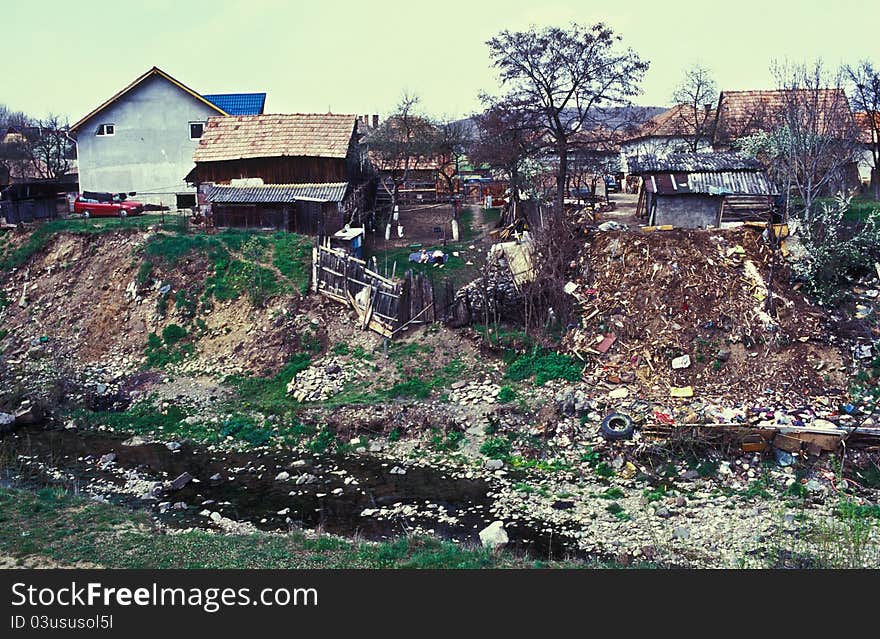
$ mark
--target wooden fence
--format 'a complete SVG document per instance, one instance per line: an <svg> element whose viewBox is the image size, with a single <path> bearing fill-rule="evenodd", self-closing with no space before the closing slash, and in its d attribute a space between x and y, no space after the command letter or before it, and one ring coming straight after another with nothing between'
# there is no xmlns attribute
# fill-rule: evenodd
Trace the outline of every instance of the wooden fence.
<svg viewBox="0 0 880 639"><path fill-rule="evenodd" d="M436 320L433 285L425 275L407 271L403 280L388 279L368 268L365 262L339 249L332 249L324 243L313 248L313 266L312 281L313 291L353 308L357 313L361 327L370 329L386 337L392 338L407 326L419 324L432 323Z"/></svg>

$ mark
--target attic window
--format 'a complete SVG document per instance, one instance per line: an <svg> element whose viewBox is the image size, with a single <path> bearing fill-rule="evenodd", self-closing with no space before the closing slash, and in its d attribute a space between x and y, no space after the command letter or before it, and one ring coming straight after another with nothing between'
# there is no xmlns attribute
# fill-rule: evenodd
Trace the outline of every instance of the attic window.
<svg viewBox="0 0 880 639"><path fill-rule="evenodd" d="M109 123L100 124L96 132L96 136L111 136L115 135L115 124Z"/></svg>
<svg viewBox="0 0 880 639"><path fill-rule="evenodd" d="M203 135L205 123L203 122L189 122L190 130L190 139L200 139Z"/></svg>

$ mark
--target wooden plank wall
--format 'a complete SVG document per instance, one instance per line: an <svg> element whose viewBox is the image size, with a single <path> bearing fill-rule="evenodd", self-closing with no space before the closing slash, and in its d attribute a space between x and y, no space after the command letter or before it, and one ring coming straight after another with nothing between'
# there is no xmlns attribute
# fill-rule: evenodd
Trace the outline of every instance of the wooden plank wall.
<svg viewBox="0 0 880 639"><path fill-rule="evenodd" d="M367 328L387 337L392 338L407 326L434 322L437 318L434 310L433 285L428 277L408 271L402 281L389 279L369 269L364 261L322 243L313 250L313 291L353 308L357 312L362 328Z"/></svg>

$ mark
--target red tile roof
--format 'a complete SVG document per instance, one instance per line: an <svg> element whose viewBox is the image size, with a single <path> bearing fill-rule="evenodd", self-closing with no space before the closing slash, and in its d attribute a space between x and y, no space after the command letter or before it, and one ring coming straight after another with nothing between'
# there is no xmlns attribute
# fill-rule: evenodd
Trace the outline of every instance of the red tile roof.
<svg viewBox="0 0 880 639"><path fill-rule="evenodd" d="M774 126L778 122L785 107L788 90L758 90L756 91L723 91L719 99L719 110L716 129L716 135L719 140L727 142L762 131ZM846 96L842 89L821 89L817 95L823 109L829 112L839 109L849 109Z"/></svg>
<svg viewBox="0 0 880 639"><path fill-rule="evenodd" d="M679 104L652 118L643 124L630 139L636 139L650 137L669 137L692 136L694 131L692 105ZM703 127L704 131L710 130L714 124L716 111L713 106L709 111L707 118L702 111L699 116L701 123L705 122Z"/></svg>
<svg viewBox="0 0 880 639"><path fill-rule="evenodd" d="M855 121L859 134L859 141L865 144L872 144L878 141L874 137L874 132L871 125L871 115L867 111L854 112ZM875 124L874 129L880 130L880 112L873 112L874 122Z"/></svg>
<svg viewBox="0 0 880 639"><path fill-rule="evenodd" d="M277 114L267 115L211 117L194 152L194 162L220 161L262 157L316 157L343 158L347 157L356 122L355 115L329 114Z"/></svg>

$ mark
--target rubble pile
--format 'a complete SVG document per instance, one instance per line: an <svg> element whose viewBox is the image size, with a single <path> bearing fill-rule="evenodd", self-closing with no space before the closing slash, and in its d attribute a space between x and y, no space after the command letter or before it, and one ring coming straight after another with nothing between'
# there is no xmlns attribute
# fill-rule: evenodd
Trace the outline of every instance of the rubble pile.
<svg viewBox="0 0 880 639"><path fill-rule="evenodd" d="M629 387L641 397L660 398L716 397L734 401L751 401L760 396L769 402L844 394L846 370L839 341L826 327L825 311L810 304L790 283L785 265L778 265L772 283L768 283L771 251L755 229L743 228L700 232L673 231L648 233L599 232L581 254L578 270L582 275L565 288L577 301L581 323L565 337L564 346L586 362L585 377L618 398L629 396ZM767 303L771 289L776 314L768 313Z"/></svg>
<svg viewBox="0 0 880 639"><path fill-rule="evenodd" d="M287 393L299 402L322 401L327 399L340 392L346 383L351 377L351 372L342 366L336 358L326 358L312 365L298 373L287 386Z"/></svg>
<svg viewBox="0 0 880 639"><path fill-rule="evenodd" d="M450 401L462 404L492 404L496 403L501 387L498 385L489 381L481 382L468 382L461 380L452 384L449 396Z"/></svg>

